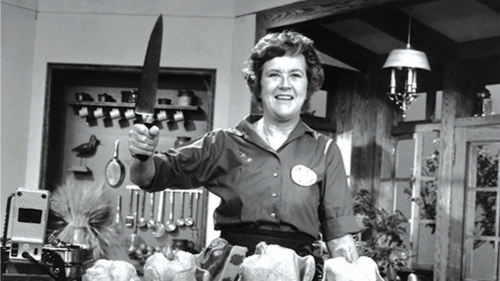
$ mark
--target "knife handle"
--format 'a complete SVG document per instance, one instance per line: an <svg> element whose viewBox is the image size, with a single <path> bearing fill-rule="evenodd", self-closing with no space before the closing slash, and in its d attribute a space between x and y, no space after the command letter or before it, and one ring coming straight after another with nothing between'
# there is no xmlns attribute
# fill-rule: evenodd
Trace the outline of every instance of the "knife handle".
<svg viewBox="0 0 500 281"><path fill-rule="evenodd" d="M150 156L144 155L136 155L136 158L140 160L142 162L146 161L149 157ZM144 124L149 130L153 125L153 123L144 123Z"/></svg>

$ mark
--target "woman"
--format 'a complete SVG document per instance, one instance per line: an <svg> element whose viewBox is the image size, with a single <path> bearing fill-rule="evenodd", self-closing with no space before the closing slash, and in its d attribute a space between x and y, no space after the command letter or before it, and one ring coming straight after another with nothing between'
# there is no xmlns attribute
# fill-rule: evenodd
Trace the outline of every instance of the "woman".
<svg viewBox="0 0 500 281"><path fill-rule="evenodd" d="M320 89L324 79L324 73L311 40L296 32L285 31L281 33L270 34L261 39L252 50L244 70L246 80L253 97L262 108L263 116L249 116L233 128L213 130L197 140L160 155L153 155L158 141L159 131L157 127L147 128L143 125L134 125L129 134L129 149L132 156L143 155L150 156L144 163L134 158L130 170L131 180L145 190L153 192L171 187L194 188L203 186L221 198L221 205L214 211L215 228L221 230L221 236L231 244L246 246L251 254L259 241L291 248L301 255L311 253L312 243L323 237L332 258L341 255L336 249L348 249L346 258L351 261L357 260L358 254L351 234L360 230L353 216L350 195L340 151L332 139L313 130L301 121L300 114L307 109L309 99L314 92Z"/></svg>

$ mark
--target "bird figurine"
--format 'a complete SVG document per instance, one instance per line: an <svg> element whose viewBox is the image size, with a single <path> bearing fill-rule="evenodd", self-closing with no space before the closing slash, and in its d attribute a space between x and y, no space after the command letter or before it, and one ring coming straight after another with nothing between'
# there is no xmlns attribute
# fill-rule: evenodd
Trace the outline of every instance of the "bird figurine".
<svg viewBox="0 0 500 281"><path fill-rule="evenodd" d="M95 135L91 135L89 141L86 143L81 144L73 148L72 151L76 152L78 157L89 157L95 154L97 147L100 143L100 142L96 137Z"/></svg>

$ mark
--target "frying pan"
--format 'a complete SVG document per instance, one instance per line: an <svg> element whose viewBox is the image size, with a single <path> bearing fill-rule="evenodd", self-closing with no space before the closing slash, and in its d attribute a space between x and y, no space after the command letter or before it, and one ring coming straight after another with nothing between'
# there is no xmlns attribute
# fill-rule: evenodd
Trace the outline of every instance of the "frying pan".
<svg viewBox="0 0 500 281"><path fill-rule="evenodd" d="M107 163L105 171L105 175L107 183L112 187L116 187L120 186L123 182L125 175L125 168L123 164L118 158L119 144L119 139L115 140L115 148L113 158Z"/></svg>

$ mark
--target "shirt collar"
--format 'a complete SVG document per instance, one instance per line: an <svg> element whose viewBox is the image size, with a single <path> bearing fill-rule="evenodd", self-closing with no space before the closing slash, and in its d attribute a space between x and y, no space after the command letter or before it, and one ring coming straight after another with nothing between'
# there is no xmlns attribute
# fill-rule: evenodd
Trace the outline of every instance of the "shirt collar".
<svg viewBox="0 0 500 281"><path fill-rule="evenodd" d="M252 124L262 118L262 115L254 115L250 114L242 120L234 127L229 130L229 132L239 136L247 138L252 136L252 135L256 134L253 128L252 129ZM291 140L299 137L306 133L313 135L315 131L307 125L301 119L297 125L289 136L289 140Z"/></svg>

